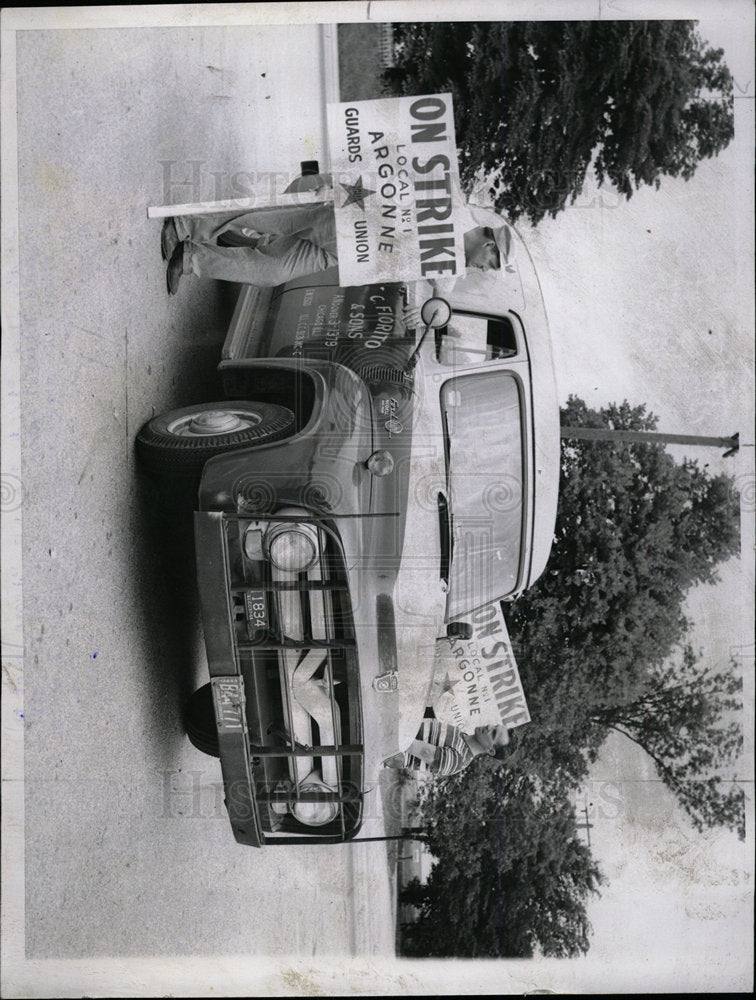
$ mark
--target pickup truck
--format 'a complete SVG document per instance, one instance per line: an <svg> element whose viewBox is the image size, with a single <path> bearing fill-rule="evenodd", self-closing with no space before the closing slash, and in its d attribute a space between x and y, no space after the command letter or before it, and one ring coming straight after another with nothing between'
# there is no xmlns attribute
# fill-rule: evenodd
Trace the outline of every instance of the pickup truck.
<svg viewBox="0 0 756 1000"><path fill-rule="evenodd" d="M152 473L200 477L194 522L197 576L210 680L191 698L186 715L187 733L196 748L220 758L228 813L236 840L247 845L341 842L355 837L364 819L366 795L384 759L409 747L424 715L438 639L469 635L471 613L493 602L513 600L542 573L549 555L556 513L559 461L558 407L546 317L535 269L516 231L516 263L505 271L460 278L447 302L422 283L339 287L336 268L274 288L242 286L219 364L227 401L189 407L155 417L142 428L135 443L142 463ZM406 303L422 309L419 329L405 329L402 318Z"/></svg>

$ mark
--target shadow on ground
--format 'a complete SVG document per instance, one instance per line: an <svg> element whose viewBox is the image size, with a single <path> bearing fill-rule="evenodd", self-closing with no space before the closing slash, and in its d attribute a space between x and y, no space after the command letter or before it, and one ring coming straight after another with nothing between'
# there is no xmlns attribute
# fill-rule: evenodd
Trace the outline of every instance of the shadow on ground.
<svg viewBox="0 0 756 1000"><path fill-rule="evenodd" d="M199 479L162 476L143 469L137 459L134 464L133 497L134 536L131 604L137 621L138 654L144 663L148 696L145 701L147 716L144 721L158 757L164 765L172 764L184 741L183 709L191 693L207 679L196 576L193 525ZM194 404L224 399L222 383L217 369L225 336L238 297L239 285L223 282L207 283L199 315L212 315L212 324L192 328L168 361L169 397L154 400L155 413Z"/></svg>
<svg viewBox="0 0 756 1000"><path fill-rule="evenodd" d="M140 528L134 549L135 592L133 596L135 609L140 619L140 644L150 692L148 727L153 733L156 746L163 746L166 753L171 753L165 745L167 736L172 733L183 739L182 709L197 684L197 676L201 662L201 619L196 584L193 531L193 512L196 500L197 481L163 479L137 470L135 485L135 502Z"/></svg>

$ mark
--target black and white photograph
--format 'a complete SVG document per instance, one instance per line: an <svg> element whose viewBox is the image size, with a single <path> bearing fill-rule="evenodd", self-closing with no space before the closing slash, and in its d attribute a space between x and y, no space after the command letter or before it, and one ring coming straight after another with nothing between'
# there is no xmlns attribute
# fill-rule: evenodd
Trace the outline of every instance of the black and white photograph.
<svg viewBox="0 0 756 1000"><path fill-rule="evenodd" d="M417 2L313 2L2 9L2 996L15 997L750 993L753 988L754 816L754 10L748 0Z"/></svg>

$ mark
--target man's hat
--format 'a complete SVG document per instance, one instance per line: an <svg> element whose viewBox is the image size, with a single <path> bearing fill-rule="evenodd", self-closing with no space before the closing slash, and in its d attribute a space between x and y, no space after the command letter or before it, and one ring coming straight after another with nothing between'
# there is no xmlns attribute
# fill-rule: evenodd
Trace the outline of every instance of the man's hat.
<svg viewBox="0 0 756 1000"><path fill-rule="evenodd" d="M503 270L514 262L516 251L516 241L513 229L497 211L490 207L470 204L469 209L473 219L479 227L485 227L490 229L500 258L500 269Z"/></svg>

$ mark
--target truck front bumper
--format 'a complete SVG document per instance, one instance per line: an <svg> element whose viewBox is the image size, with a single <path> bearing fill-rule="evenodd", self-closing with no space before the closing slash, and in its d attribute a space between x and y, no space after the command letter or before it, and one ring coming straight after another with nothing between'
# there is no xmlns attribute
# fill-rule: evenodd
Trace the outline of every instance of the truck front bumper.
<svg viewBox="0 0 756 1000"><path fill-rule="evenodd" d="M227 809L236 841L255 846L270 843L336 843L352 838L361 826L364 752L358 662L346 573L335 533L315 515L311 517L323 542L319 562L306 572L279 575L268 563L245 557L244 534L264 521L206 510L195 514L197 572Z"/></svg>

